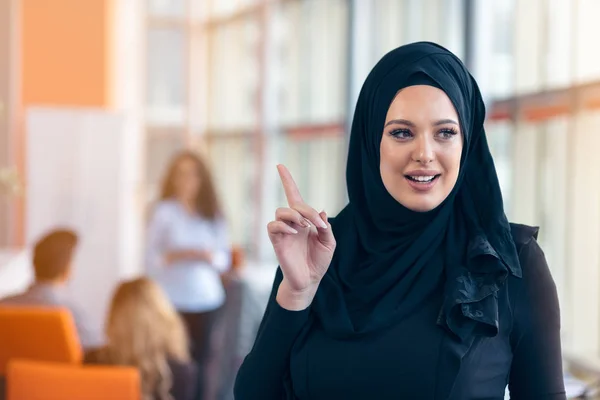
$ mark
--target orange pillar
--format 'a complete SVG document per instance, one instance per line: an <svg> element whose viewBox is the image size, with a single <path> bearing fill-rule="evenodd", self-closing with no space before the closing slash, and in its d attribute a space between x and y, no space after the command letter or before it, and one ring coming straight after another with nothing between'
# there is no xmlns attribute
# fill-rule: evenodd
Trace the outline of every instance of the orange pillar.
<svg viewBox="0 0 600 400"><path fill-rule="evenodd" d="M106 108L111 106L112 69L112 49L113 9L112 0L21 0L20 5L21 76L20 95L21 101L20 124L15 142L18 167L24 177L26 164L25 155L25 138L24 115L29 106L40 106L97 107ZM23 244L25 215L23 198L16 206L15 238L18 244Z"/></svg>

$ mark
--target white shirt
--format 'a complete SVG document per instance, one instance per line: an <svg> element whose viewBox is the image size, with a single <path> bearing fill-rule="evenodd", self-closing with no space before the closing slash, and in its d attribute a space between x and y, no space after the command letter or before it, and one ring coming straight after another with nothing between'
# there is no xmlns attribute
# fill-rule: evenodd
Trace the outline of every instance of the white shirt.
<svg viewBox="0 0 600 400"><path fill-rule="evenodd" d="M225 302L225 292L219 275L229 269L231 260L231 248L228 238L226 222L221 218L214 221L205 219L198 215L192 215L177 200L166 200L158 203L153 213L148 230L146 254L146 261L149 275L164 289L177 310L184 312L203 312L215 310ZM209 250L214 255L212 264L202 261L181 261L166 265L164 258L166 252L191 249L202 250Z"/></svg>

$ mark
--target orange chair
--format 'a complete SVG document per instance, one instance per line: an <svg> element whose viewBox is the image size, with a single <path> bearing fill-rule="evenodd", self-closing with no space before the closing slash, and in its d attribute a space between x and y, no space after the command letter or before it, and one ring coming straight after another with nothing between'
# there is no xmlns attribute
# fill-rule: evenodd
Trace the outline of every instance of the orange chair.
<svg viewBox="0 0 600 400"><path fill-rule="evenodd" d="M41 307L1 306L0 311L0 376L5 375L8 361L15 358L80 364L82 359L82 351L77 334L76 328L70 312L66 309L45 307Z"/></svg>
<svg viewBox="0 0 600 400"><path fill-rule="evenodd" d="M59 363L44 362L14 359L9 362L7 374L7 400L126 400L140 400L140 378L137 369L130 367L100 366L77 366Z"/></svg>

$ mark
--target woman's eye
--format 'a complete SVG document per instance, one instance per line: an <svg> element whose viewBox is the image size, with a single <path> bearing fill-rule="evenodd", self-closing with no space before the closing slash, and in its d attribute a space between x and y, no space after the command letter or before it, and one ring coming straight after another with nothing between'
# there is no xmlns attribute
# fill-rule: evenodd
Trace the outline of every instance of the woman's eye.
<svg viewBox="0 0 600 400"><path fill-rule="evenodd" d="M413 136L409 129L397 129L392 131L389 134L394 137L400 139L407 139Z"/></svg>
<svg viewBox="0 0 600 400"><path fill-rule="evenodd" d="M458 134L458 133L455 129L447 128L439 131L439 135L444 139L450 139Z"/></svg>

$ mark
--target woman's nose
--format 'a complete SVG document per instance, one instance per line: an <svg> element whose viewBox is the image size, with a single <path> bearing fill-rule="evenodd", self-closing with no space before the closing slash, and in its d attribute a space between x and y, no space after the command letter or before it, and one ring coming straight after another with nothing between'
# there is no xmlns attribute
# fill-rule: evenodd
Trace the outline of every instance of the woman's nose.
<svg viewBox="0 0 600 400"><path fill-rule="evenodd" d="M424 135L423 135L416 140L416 145L412 157L413 161L425 164L432 162L435 158L433 147L432 139L431 139Z"/></svg>

